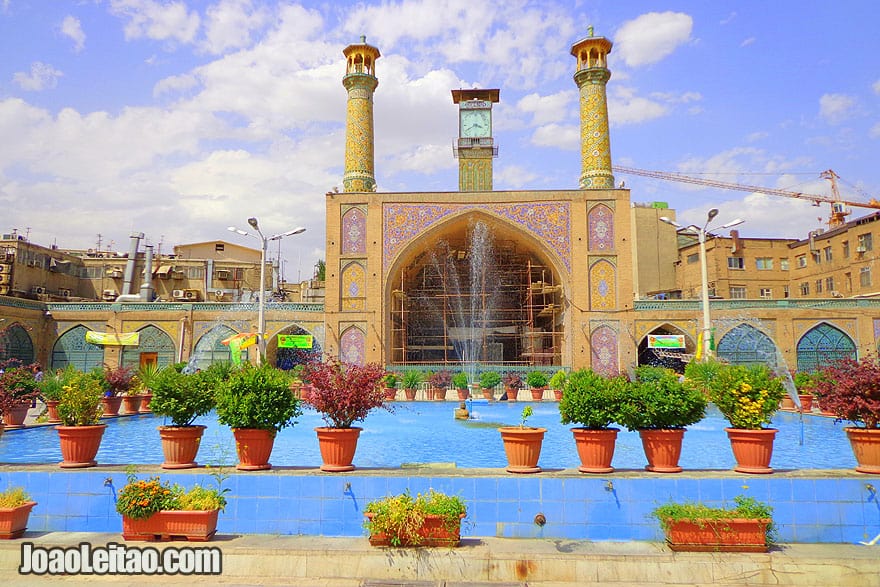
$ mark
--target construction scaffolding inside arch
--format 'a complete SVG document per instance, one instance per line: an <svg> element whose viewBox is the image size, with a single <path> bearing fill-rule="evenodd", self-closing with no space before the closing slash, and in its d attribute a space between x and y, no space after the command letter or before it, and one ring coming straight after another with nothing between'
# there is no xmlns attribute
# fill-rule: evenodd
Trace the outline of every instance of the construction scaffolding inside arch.
<svg viewBox="0 0 880 587"><path fill-rule="evenodd" d="M541 257L511 231L493 227L482 220L459 224L431 241L393 278L391 296L391 364L449 364L474 363L484 365L561 365L563 331L562 288L552 269Z"/></svg>

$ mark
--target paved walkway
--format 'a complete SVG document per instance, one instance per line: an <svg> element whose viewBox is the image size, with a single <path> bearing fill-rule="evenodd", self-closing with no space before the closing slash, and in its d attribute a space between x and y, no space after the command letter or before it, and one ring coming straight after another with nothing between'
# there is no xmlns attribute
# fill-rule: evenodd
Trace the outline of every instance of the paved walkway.
<svg viewBox="0 0 880 587"><path fill-rule="evenodd" d="M218 576L159 576L149 577L117 576L50 577L20 576L21 543L26 540L41 546L72 547L86 541L93 545L124 544L119 534L29 532L20 540L0 541L0 585L40 584L61 580L73 585L100 582L138 584L157 582L166 584L293 585L324 587L449 586L531 586L554 587L583 584L656 586L769 585L880 587L880 547L836 544L785 544L765 554L707 553L674 553L660 543L642 542L618 543L536 539L465 539L460 548L419 548L403 549L371 547L365 538L331 538L303 536L246 535L242 536L218 535L209 543L159 543L125 542L126 547L218 547L222 553L222 574Z"/></svg>

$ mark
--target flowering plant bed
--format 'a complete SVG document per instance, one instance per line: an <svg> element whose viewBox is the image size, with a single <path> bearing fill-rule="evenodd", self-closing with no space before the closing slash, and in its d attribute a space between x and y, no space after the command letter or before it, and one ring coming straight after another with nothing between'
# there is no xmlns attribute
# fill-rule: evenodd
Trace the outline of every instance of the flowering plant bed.
<svg viewBox="0 0 880 587"><path fill-rule="evenodd" d="M772 544L775 531L772 519L772 508L750 497L738 496L733 499L737 506L733 508L717 508L695 503L668 503L657 508L651 513L659 521L665 533L668 546L675 551L693 551L766 552Z"/></svg>
<svg viewBox="0 0 880 587"><path fill-rule="evenodd" d="M461 523L466 515L465 505L459 497L447 495L430 489L427 495L418 494L414 499L408 491L396 496L391 496L368 503L365 512L366 520L364 524L369 533L369 543L374 546L459 546Z"/></svg>
<svg viewBox="0 0 880 587"><path fill-rule="evenodd" d="M123 515L123 539L133 541L166 541L173 540L208 541L215 535L219 509L191 511L161 510L155 513L145 520L135 520Z"/></svg>
<svg viewBox="0 0 880 587"><path fill-rule="evenodd" d="M29 515L36 502L32 501L22 487L14 487L0 493L0 539L12 539L21 537L25 532Z"/></svg>

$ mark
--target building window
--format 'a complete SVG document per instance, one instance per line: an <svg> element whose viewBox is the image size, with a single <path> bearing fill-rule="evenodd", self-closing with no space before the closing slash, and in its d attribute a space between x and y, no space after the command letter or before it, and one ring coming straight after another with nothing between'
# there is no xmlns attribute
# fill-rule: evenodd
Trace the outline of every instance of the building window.
<svg viewBox="0 0 880 587"><path fill-rule="evenodd" d="M832 247L828 246L823 249L825 259L826 263L832 261Z"/></svg>
<svg viewBox="0 0 880 587"><path fill-rule="evenodd" d="M780 258L780 269L783 270L789 270L790 268L789 258Z"/></svg>
<svg viewBox="0 0 880 587"><path fill-rule="evenodd" d="M871 286L871 270L870 266L860 268L860 286L865 287Z"/></svg>
<svg viewBox="0 0 880 587"><path fill-rule="evenodd" d="M756 258L756 265L758 270L773 270L773 258Z"/></svg>
<svg viewBox="0 0 880 587"><path fill-rule="evenodd" d="M744 269L744 259L741 257L728 257L728 269L734 269L739 270Z"/></svg>
<svg viewBox="0 0 880 587"><path fill-rule="evenodd" d="M830 277L826 278L825 283L826 291L831 292L835 289L834 277Z"/></svg>
<svg viewBox="0 0 880 587"><path fill-rule="evenodd" d="M845 286L845 288L847 292L851 292L853 291L852 282L852 277L851 273L848 272L844 274Z"/></svg>
<svg viewBox="0 0 880 587"><path fill-rule="evenodd" d="M730 299L746 299L746 287L740 286L732 286L730 289Z"/></svg>
<svg viewBox="0 0 880 587"><path fill-rule="evenodd" d="M809 282L802 282L800 285L800 291L802 296L808 296L810 292Z"/></svg>
<svg viewBox="0 0 880 587"><path fill-rule="evenodd" d="M800 255L796 257L796 263L798 268L803 268L807 266L807 264L806 255Z"/></svg>
<svg viewBox="0 0 880 587"><path fill-rule="evenodd" d="M698 262L699 260L699 255L697 252L696 254L692 254L688 255L686 259L688 264L692 264Z"/></svg>
<svg viewBox="0 0 880 587"><path fill-rule="evenodd" d="M872 250L872 233L866 233L858 236L858 247L857 252L866 252Z"/></svg>
<svg viewBox="0 0 880 587"><path fill-rule="evenodd" d="M790 296L790 288L788 285L784 285L783 288L783 298L789 298Z"/></svg>
<svg viewBox="0 0 880 587"><path fill-rule="evenodd" d="M822 261L821 252L817 250L812 252L813 259L815 264L821 264Z"/></svg>
<svg viewBox="0 0 880 587"><path fill-rule="evenodd" d="M843 258L848 258L850 257L850 253L849 242L847 241L843 241L842 244L842 254Z"/></svg>
<svg viewBox="0 0 880 587"><path fill-rule="evenodd" d="M823 283L822 279L817 279L815 282L815 291L818 295L818 293L822 293L823 289Z"/></svg>
<svg viewBox="0 0 880 587"><path fill-rule="evenodd" d="M223 243L215 243L215 252L223 252L225 249L225 244Z"/></svg>
<svg viewBox="0 0 880 587"><path fill-rule="evenodd" d="M760 288L759 292L759 296L762 298L767 299L772 299L772 289L770 288Z"/></svg>

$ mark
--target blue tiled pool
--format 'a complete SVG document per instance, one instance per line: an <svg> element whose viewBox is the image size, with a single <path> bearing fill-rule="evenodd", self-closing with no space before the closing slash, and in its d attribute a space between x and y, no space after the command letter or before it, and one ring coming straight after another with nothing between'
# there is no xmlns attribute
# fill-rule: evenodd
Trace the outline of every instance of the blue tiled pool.
<svg viewBox="0 0 880 587"><path fill-rule="evenodd" d="M452 413L459 403L451 402L402 402L394 404L394 413L379 410L372 413L364 423L354 463L359 467L395 468L407 463L451 462L462 468L502 468L507 465L497 425L516 425L525 402L474 403L470 405L475 420L455 421ZM771 466L778 470L799 469L852 469L856 464L842 425L824 417L810 416L781 412L774 417L773 426L778 429ZM158 464L164 460L156 427L165 422L152 414L106 420L108 424L97 459L100 464ZM680 465L686 469L729 470L735 465L724 429L728 423L711 407L708 417L686 431ZM322 463L313 427L324 425L318 413L308 409L295 426L279 432L271 460L274 466L317 467ZM58 463L61 459L57 434L51 426L5 432L0 439L0 463ZM560 425L557 403L530 403L535 411L528 424L547 428L539 465L546 469L572 469L579 465L569 426ZM237 462L231 430L217 423L213 414L196 421L207 426L198 458L199 463L231 464ZM620 430L612 465L617 469L642 469L646 463L638 433Z"/></svg>

